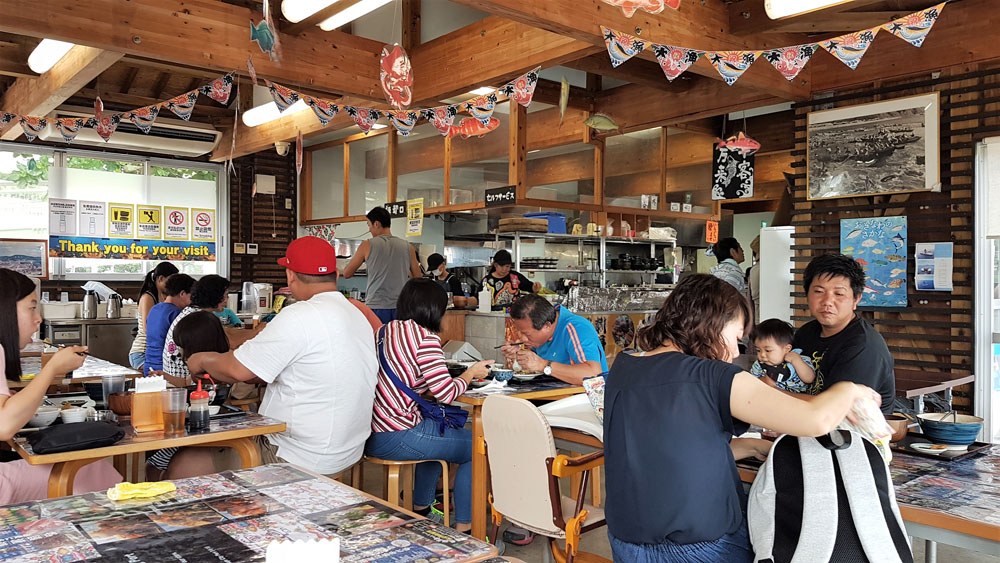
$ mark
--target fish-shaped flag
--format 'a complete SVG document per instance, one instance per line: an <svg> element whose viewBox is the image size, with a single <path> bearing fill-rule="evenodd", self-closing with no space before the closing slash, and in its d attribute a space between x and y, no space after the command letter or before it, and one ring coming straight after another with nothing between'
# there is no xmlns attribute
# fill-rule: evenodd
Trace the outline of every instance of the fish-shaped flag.
<svg viewBox="0 0 1000 563"><path fill-rule="evenodd" d="M684 72L702 56L706 53L699 50L659 44L652 44L653 51L667 79L671 82Z"/></svg>
<svg viewBox="0 0 1000 563"><path fill-rule="evenodd" d="M73 141L81 129L87 124L87 120L82 118L55 118L55 124L56 128L67 143L69 143Z"/></svg>
<svg viewBox="0 0 1000 563"><path fill-rule="evenodd" d="M103 102L100 97L97 97L94 105L95 111L94 120L91 125L103 140L108 141L120 122L122 114L118 113L105 113Z"/></svg>
<svg viewBox="0 0 1000 563"><path fill-rule="evenodd" d="M336 116L339 111L339 106L327 100L311 97L313 96L305 96L301 99L311 108L322 126L327 126L332 119Z"/></svg>
<svg viewBox="0 0 1000 563"><path fill-rule="evenodd" d="M198 93L197 89L180 95L163 102L164 105L183 120L189 120L194 108Z"/></svg>
<svg viewBox="0 0 1000 563"><path fill-rule="evenodd" d="M386 113L391 123L401 135L405 137L409 135L419 118L419 113L416 111L387 111Z"/></svg>
<svg viewBox="0 0 1000 563"><path fill-rule="evenodd" d="M47 120L41 117L20 115L18 122L22 128L23 133L30 143L33 141L47 125Z"/></svg>
<svg viewBox="0 0 1000 563"><path fill-rule="evenodd" d="M611 61L612 66L616 67L643 51L646 45L645 41L631 35L615 31L605 27L601 26L603 36Z"/></svg>
<svg viewBox="0 0 1000 563"><path fill-rule="evenodd" d="M598 131L611 131L620 129L619 125L609 116L603 113L594 113L583 122L589 127Z"/></svg>
<svg viewBox="0 0 1000 563"><path fill-rule="evenodd" d="M300 97L299 93L286 87L268 80L264 80L274 101L280 112L284 112L287 108L297 102Z"/></svg>
<svg viewBox="0 0 1000 563"><path fill-rule="evenodd" d="M716 69L728 85L734 84L753 63L760 55L763 51L710 51L705 54L711 63Z"/></svg>
<svg viewBox="0 0 1000 563"><path fill-rule="evenodd" d="M473 136L480 137L494 130L500 125L500 121L496 118L491 117L487 123L483 123L479 120L475 118L466 118L462 120L458 126L451 126L449 130L448 137L455 137L459 135L463 138L467 139Z"/></svg>
<svg viewBox="0 0 1000 563"><path fill-rule="evenodd" d="M564 75L561 80L561 86L558 106L560 115L560 125L562 124L570 93L570 86L568 81Z"/></svg>
<svg viewBox="0 0 1000 563"><path fill-rule="evenodd" d="M919 48L935 23L947 2L943 2L937 5L892 21L880 27L885 30Z"/></svg>
<svg viewBox="0 0 1000 563"><path fill-rule="evenodd" d="M352 106L344 106L343 108L361 130L363 132L367 134L372 128L376 122L382 115L380 111L375 109Z"/></svg>
<svg viewBox="0 0 1000 563"><path fill-rule="evenodd" d="M229 73L212 81L212 82L201 87L199 91L201 94L209 97L223 105L227 104L230 96L231 90L235 77L235 73Z"/></svg>
<svg viewBox="0 0 1000 563"><path fill-rule="evenodd" d="M525 107L529 107L538 81L538 74L540 67L531 71L506 84L502 89L502 93L519 104Z"/></svg>
<svg viewBox="0 0 1000 563"><path fill-rule="evenodd" d="M277 61L278 57L277 50L277 42L275 36L266 20L261 21L255 25L251 19L251 40L256 42L263 53L266 53L272 61Z"/></svg>
<svg viewBox="0 0 1000 563"><path fill-rule="evenodd" d="M625 17L630 18L640 9L651 14L657 14L663 11L666 6L675 9L679 9L680 0L602 0L605 4L620 7Z"/></svg>
<svg viewBox="0 0 1000 563"><path fill-rule="evenodd" d="M850 68L855 70L881 28L875 27L870 29L843 35L827 40L822 41L818 44L825 50L829 52Z"/></svg>
<svg viewBox="0 0 1000 563"><path fill-rule="evenodd" d="M252 59L252 54L247 61L247 68L249 76L251 80L251 84L255 86L258 82L256 73L254 65Z"/></svg>
<svg viewBox="0 0 1000 563"><path fill-rule="evenodd" d="M816 50L816 44L805 44L795 46L766 50L763 53L763 57L771 63L787 80L791 81L800 73Z"/></svg>
<svg viewBox="0 0 1000 563"><path fill-rule="evenodd" d="M451 105L447 106L441 106L429 109L421 110L421 116L429 122L444 136L449 136L453 122L457 115L459 109L457 105Z"/></svg>
<svg viewBox="0 0 1000 563"><path fill-rule="evenodd" d="M301 172L303 164L303 135L300 129L297 134L296 141L296 169L297 177L301 176Z"/></svg>
<svg viewBox="0 0 1000 563"><path fill-rule="evenodd" d="M407 108L412 101L413 74L409 57L403 48L398 43L391 46L385 45L381 51L380 64L380 82L385 95L390 105L398 109Z"/></svg>
<svg viewBox="0 0 1000 563"><path fill-rule="evenodd" d="M155 120L158 116L160 105L151 105L132 110L126 113L125 117L144 133L148 134Z"/></svg>
<svg viewBox="0 0 1000 563"><path fill-rule="evenodd" d="M498 100L496 92L482 96L478 96L468 101L463 104L464 108L471 115L485 125L489 123Z"/></svg>
<svg viewBox="0 0 1000 563"><path fill-rule="evenodd" d="M761 148L760 143L744 134L743 132L739 132L738 135L729 137L725 140L719 140L717 146L720 149L725 148L731 151L739 151L744 157L754 153Z"/></svg>

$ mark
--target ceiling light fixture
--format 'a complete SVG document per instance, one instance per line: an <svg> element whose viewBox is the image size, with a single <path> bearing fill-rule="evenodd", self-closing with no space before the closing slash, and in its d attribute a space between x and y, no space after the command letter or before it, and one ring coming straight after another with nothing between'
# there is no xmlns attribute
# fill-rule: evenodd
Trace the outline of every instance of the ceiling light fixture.
<svg viewBox="0 0 1000 563"><path fill-rule="evenodd" d="M330 31L338 28L375 10L391 2L393 0L362 0L356 3L334 15L319 24L320 28L324 31Z"/></svg>
<svg viewBox="0 0 1000 563"><path fill-rule="evenodd" d="M765 11L768 17L773 20L794 16L833 6L849 2L852 0L765 0Z"/></svg>
<svg viewBox="0 0 1000 563"><path fill-rule="evenodd" d="M488 95L496 91L496 88L490 87L480 87L468 92L470 94L478 96Z"/></svg>
<svg viewBox="0 0 1000 563"><path fill-rule="evenodd" d="M29 56L27 62L30 69L39 74L44 73L50 69L71 50L74 44L50 39L43 39L36 47Z"/></svg>
<svg viewBox="0 0 1000 563"><path fill-rule="evenodd" d="M283 112L279 111L277 105L272 101L253 108L243 113L242 119L245 125L249 127L255 127L260 125L298 112L310 108L301 98Z"/></svg>
<svg viewBox="0 0 1000 563"><path fill-rule="evenodd" d="M297 23L307 18L333 4L339 0L283 0L281 4L282 15L291 23Z"/></svg>

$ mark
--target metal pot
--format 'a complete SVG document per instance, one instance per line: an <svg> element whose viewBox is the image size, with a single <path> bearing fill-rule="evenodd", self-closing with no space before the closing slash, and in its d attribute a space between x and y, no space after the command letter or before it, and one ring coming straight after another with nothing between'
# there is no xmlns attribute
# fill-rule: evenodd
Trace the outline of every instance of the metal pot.
<svg viewBox="0 0 1000 563"><path fill-rule="evenodd" d="M95 291L91 290L86 290L86 293L83 299L82 316L83 319L97 319L97 311L98 297Z"/></svg>
<svg viewBox="0 0 1000 563"><path fill-rule="evenodd" d="M117 319L121 318L122 298L119 294L111 294L108 299L106 315L107 319Z"/></svg>

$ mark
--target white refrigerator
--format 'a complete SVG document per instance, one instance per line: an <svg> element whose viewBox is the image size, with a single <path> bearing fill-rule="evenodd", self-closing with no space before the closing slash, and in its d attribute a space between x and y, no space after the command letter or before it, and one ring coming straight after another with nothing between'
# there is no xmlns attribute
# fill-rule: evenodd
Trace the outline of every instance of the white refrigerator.
<svg viewBox="0 0 1000 563"><path fill-rule="evenodd" d="M761 287L760 292L760 320L778 318L790 323L793 315L791 291L793 291L793 276L791 271L794 267L792 246L794 227L788 226L762 228L760 234L760 254L759 258Z"/></svg>

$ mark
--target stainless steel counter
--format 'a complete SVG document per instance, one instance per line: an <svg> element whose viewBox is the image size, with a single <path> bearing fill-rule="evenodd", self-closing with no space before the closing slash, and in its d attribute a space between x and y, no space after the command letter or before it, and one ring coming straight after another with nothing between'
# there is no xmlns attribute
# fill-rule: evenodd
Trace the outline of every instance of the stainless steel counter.
<svg viewBox="0 0 1000 563"><path fill-rule="evenodd" d="M43 323L42 334L44 338L49 338L53 345L83 345L89 347L89 353L93 356L123 366L129 365L128 353L134 338L134 332L137 327L137 320L133 318L125 318L113 319L99 318L97 319L46 319Z"/></svg>

